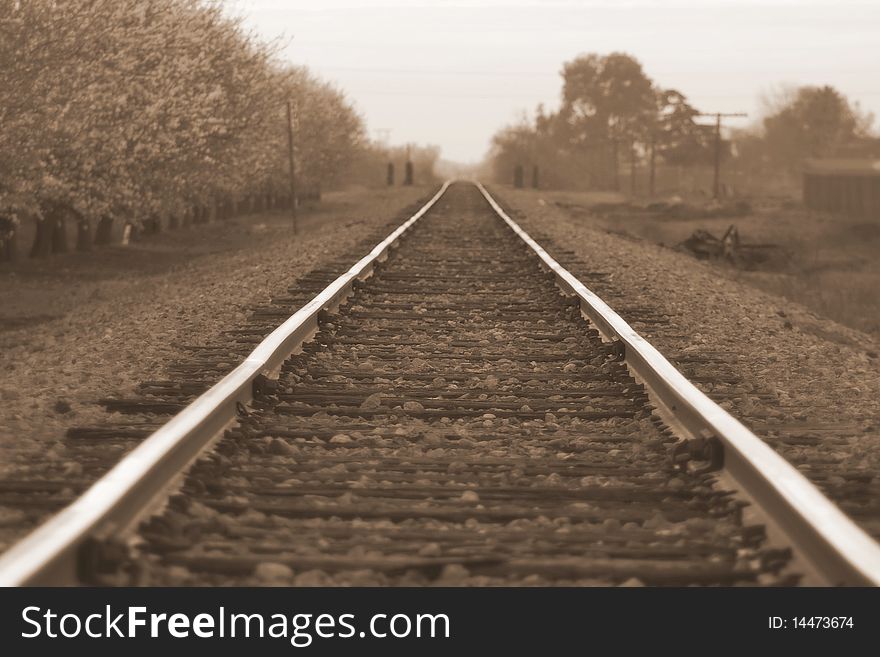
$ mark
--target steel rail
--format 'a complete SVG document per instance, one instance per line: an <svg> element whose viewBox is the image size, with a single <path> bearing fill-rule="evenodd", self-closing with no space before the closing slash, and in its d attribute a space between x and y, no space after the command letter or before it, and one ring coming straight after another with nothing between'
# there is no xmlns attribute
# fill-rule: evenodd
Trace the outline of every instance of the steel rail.
<svg viewBox="0 0 880 657"><path fill-rule="evenodd" d="M566 292L579 298L582 311L607 339L617 339L623 343L626 362L634 373L643 380L655 398L692 437L717 437L724 446L724 470L786 537L795 550L826 585L880 586L880 545L861 529L796 469L747 428L693 385L655 348L632 328L600 298L557 262L510 217L480 183L476 183L491 207L524 242L554 275L558 286Z"/></svg>
<svg viewBox="0 0 880 657"><path fill-rule="evenodd" d="M446 182L433 198L367 255L268 336L239 366L143 442L74 502L0 556L0 586L77 583L78 550L87 539L129 529L181 475L184 470L235 418L239 405L251 401L256 378L277 369L290 354L317 330L319 312L339 304L352 290L354 281L366 279L399 238L439 200L450 184ZM725 444L725 469L781 531L826 584L880 585L880 547L795 469L745 427L703 394L605 303L551 257L509 217L481 184L475 183L493 209L553 273L561 290L579 297L582 311L608 339L619 339L625 346L625 357L632 371L645 382L654 398L693 436L715 436Z"/></svg>
<svg viewBox="0 0 880 657"><path fill-rule="evenodd" d="M91 537L99 537L131 527L180 476L192 461L235 419L239 406L252 400L254 383L258 377L277 369L291 353L317 330L319 312L337 305L352 292L354 281L366 279L372 274L375 264L385 259L400 237L438 201L451 184L447 181L425 205L364 257L265 338L243 362L135 448L72 503L13 546L0 557L0 586L60 585L78 583L79 548Z"/></svg>

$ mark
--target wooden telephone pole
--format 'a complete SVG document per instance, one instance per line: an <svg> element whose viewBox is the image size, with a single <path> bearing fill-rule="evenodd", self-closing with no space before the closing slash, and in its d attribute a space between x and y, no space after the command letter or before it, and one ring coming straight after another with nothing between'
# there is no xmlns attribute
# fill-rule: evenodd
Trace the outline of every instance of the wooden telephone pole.
<svg viewBox="0 0 880 657"><path fill-rule="evenodd" d="M406 144L406 157L404 177L403 185L410 186L414 184L414 167L411 158L411 144Z"/></svg>
<svg viewBox="0 0 880 657"><path fill-rule="evenodd" d="M714 162L714 171L713 198L718 199L720 196L720 175L721 153L721 119L724 117L746 117L747 113L723 113L717 112L715 113L700 113L696 116L708 116L715 117Z"/></svg>
<svg viewBox="0 0 880 657"><path fill-rule="evenodd" d="M298 234L297 209L295 175L294 152L293 131L293 123L291 101L287 100L287 121L288 143L289 167L289 184L290 204L293 233Z"/></svg>

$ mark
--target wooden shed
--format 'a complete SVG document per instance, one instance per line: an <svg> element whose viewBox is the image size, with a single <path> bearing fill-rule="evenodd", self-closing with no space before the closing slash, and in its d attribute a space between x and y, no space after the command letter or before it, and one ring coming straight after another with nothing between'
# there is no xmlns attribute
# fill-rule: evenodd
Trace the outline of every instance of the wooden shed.
<svg viewBox="0 0 880 657"><path fill-rule="evenodd" d="M804 171L803 186L803 201L806 206L813 209L844 214L849 216L880 221L880 160L864 159L816 159L807 161Z"/></svg>

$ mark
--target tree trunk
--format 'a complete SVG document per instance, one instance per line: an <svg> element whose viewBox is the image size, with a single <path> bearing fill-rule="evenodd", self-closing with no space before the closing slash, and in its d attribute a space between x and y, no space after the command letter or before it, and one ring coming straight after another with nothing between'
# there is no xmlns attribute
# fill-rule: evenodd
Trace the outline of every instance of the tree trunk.
<svg viewBox="0 0 880 657"><path fill-rule="evenodd" d="M92 250L93 243L92 239L91 220L87 217L80 217L77 222L77 237L76 250L82 252L87 252Z"/></svg>
<svg viewBox="0 0 880 657"><path fill-rule="evenodd" d="M179 219L178 214L174 213L169 215L168 224L168 230L175 230L179 228Z"/></svg>
<svg viewBox="0 0 880 657"><path fill-rule="evenodd" d="M17 258L17 228L10 218L8 219L0 217L0 247L0 262L7 261L15 261Z"/></svg>
<svg viewBox="0 0 880 657"><path fill-rule="evenodd" d="M66 226L66 209L62 208L57 208L53 210L53 215L50 219L51 225L51 243L52 253L59 254L68 252L68 244Z"/></svg>
<svg viewBox="0 0 880 657"><path fill-rule="evenodd" d="M8 234L5 243L5 252L4 256L7 261L12 262L16 261L18 258L18 240L17 229L13 228L10 234Z"/></svg>
<svg viewBox="0 0 880 657"><path fill-rule="evenodd" d="M36 228L34 240L30 253L30 257L35 258L47 257L51 254L52 248L52 233L49 220L45 218L36 218Z"/></svg>
<svg viewBox="0 0 880 657"><path fill-rule="evenodd" d="M634 197L636 193L636 154L634 142L630 142L630 195Z"/></svg>
<svg viewBox="0 0 880 657"><path fill-rule="evenodd" d="M614 139L612 142L612 173L613 177L612 181L613 191L620 191L619 168L619 153L618 140Z"/></svg>
<svg viewBox="0 0 880 657"><path fill-rule="evenodd" d="M149 216L143 223L142 235L153 235L161 233L161 218L155 213Z"/></svg>
<svg viewBox="0 0 880 657"><path fill-rule="evenodd" d="M104 214L100 219L97 226L94 243L97 245L108 245L112 243L113 239L113 218Z"/></svg>

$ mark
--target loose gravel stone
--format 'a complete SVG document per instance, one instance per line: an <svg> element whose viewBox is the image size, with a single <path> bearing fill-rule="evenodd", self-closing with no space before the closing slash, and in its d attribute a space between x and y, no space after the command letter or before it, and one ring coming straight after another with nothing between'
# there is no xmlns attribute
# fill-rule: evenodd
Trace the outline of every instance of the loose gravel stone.
<svg viewBox="0 0 880 657"><path fill-rule="evenodd" d="M757 290L742 281L740 271L699 261L687 254L632 237L607 232L582 214L572 215L564 206L544 201L548 193L506 189L500 194L515 214L514 219L551 254L644 335L692 381L742 421L791 462L874 536L880 538L880 505L876 493L880 463L880 366L869 354L880 351L876 338L822 317L795 302Z"/></svg>
<svg viewBox="0 0 880 657"><path fill-rule="evenodd" d="M474 491L469 490L462 493L460 500L465 503L474 504L479 503L480 499L479 495Z"/></svg>
<svg viewBox="0 0 880 657"><path fill-rule="evenodd" d="M269 562L264 562L257 565L254 571L254 576L258 579L264 582L270 582L277 581L288 582L295 574L291 568L284 564Z"/></svg>
<svg viewBox="0 0 880 657"><path fill-rule="evenodd" d="M246 327L255 305L289 293L287 289L318 266L330 265L372 234L386 232L384 228L399 211L430 191L419 187L329 193L320 213L303 212L300 235L292 235L287 220L277 221L262 232L252 232L252 216L162 234L127 247L112 246L89 254L69 254L40 263L51 273L64 266L69 272L60 284L44 278L4 276L0 297L0 479L20 481L35 478L38 469L48 467L57 479L68 459L64 436L69 429L122 420L147 425L163 419L152 412L124 417L95 403L109 396L128 398L136 395L141 382L176 378L169 366L194 359L192 345L203 354L214 348L227 352L214 360L217 381L240 361L230 359L228 331ZM52 285L55 318L17 329L7 323L10 311L27 298L44 299ZM122 445L103 445L100 459L111 464L137 443ZM11 532L0 537L0 551L15 538ZM81 474L88 480L101 472L91 467ZM68 498L62 489L55 497L61 504ZM35 523L39 508L28 517ZM84 482L73 481L77 493Z"/></svg>
<svg viewBox="0 0 880 657"><path fill-rule="evenodd" d="M375 410L381 407L383 402L383 398L382 393L375 393L368 396L360 405L360 410Z"/></svg>
<svg viewBox="0 0 880 657"><path fill-rule="evenodd" d="M198 574L198 584L252 583L259 562L285 563L296 572L294 585L350 585L356 581L380 585L610 585L635 579L648 584L752 584L760 573L776 569L767 583L792 583L791 576L778 571L786 560L768 551L757 527L744 524L740 506L713 476L684 472L670 461L667 448L676 440L649 408L644 391L572 304L567 303L473 188L462 185L412 229L378 273L357 289L349 304L281 367L278 385L259 394L236 425L188 471L179 499L141 526L143 564L121 563L123 572L146 572L151 583L164 582L163 566L181 565ZM281 436L296 449L295 458L266 454L272 435ZM183 500L214 509L216 517L196 519ZM364 400L379 394L375 408L363 408ZM677 491L667 483L680 478ZM342 433L352 442L333 440Z"/></svg>
<svg viewBox="0 0 880 657"><path fill-rule="evenodd" d="M271 454L282 456L289 456L295 453L294 448L284 440L276 438L272 440L267 451Z"/></svg>

